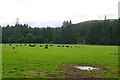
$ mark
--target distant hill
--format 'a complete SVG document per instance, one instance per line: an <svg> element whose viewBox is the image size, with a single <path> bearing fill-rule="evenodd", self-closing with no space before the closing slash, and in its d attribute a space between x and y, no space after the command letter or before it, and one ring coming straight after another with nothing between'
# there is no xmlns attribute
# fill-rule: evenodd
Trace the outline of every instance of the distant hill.
<svg viewBox="0 0 120 80"><path fill-rule="evenodd" d="M4 27L2 27L2 37L3 43L50 43L67 44L88 44L105 45L118 45L120 41L120 30L119 25L120 27L120 21L116 19L110 19L108 20L92 20L78 23L74 24L73 25L71 21L64 21L62 26L60 27L53 28L49 27L45 28L31 28L30 26L26 25L18 24L14 26L10 26L8 25Z"/></svg>

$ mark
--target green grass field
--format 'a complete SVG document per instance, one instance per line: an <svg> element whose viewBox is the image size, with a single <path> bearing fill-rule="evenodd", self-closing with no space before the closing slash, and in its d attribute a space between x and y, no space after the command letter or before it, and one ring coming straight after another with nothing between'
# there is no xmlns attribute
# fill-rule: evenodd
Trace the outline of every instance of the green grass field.
<svg viewBox="0 0 120 80"><path fill-rule="evenodd" d="M23 43L21 47L20 44L16 44L18 45L17 47L15 43L14 45L13 43L11 47L9 44L2 44L2 77L5 78L64 78L69 77L92 78L117 78L118 76L118 47L116 46L105 46L89 45L85 45L69 44L65 44L72 47L57 47L58 44L53 44L53 46L49 46L48 50L43 47L40 47L40 43L39 45L38 43L35 47L30 47L27 43L26 47ZM87 71L79 70L74 67L76 65L85 65L94 66L100 68L100 70L95 70ZM43 44L41 44L41 45L45 45ZM12 48L15 47L15 49Z"/></svg>

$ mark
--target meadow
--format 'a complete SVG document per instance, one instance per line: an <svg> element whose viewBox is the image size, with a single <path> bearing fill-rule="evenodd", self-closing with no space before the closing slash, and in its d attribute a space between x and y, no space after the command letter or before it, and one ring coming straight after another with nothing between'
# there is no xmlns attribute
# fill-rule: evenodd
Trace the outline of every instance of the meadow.
<svg viewBox="0 0 120 80"><path fill-rule="evenodd" d="M29 46L29 44L2 44L2 77L5 78L72 78L76 77L83 78L117 78L118 76L118 47L116 46L109 46L93 45L89 45L71 44L48 44L48 48L45 49L45 44L37 44L33 46ZM76 64L78 66L93 66L98 68L101 70L80 70L75 68Z"/></svg>

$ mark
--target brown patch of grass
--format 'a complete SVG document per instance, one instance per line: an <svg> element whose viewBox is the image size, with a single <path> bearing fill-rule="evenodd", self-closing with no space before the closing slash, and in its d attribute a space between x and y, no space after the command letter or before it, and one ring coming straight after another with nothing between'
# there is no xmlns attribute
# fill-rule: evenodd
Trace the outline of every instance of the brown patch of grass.
<svg viewBox="0 0 120 80"><path fill-rule="evenodd" d="M28 72L39 75L48 77L49 78L64 78L63 73L55 73L45 72L37 70L26 70L26 72Z"/></svg>
<svg viewBox="0 0 120 80"><path fill-rule="evenodd" d="M115 77L116 78L115 76L117 73L111 69L107 68L104 66L99 65L85 64L61 64L63 65L59 65L59 69L60 68L62 72L51 72L36 70L26 70L26 72L30 72L30 73L39 75L44 76L50 78L111 78L111 76ZM77 66L90 66L95 67L100 69L98 70L81 70L74 67Z"/></svg>
<svg viewBox="0 0 120 80"><path fill-rule="evenodd" d="M65 67L65 77L68 78L105 78L103 77L104 73L103 75L104 71L108 70L102 66L98 65L84 64L66 64L68 65L63 65L61 66ZM80 70L74 67L75 66L90 66L99 68L99 70Z"/></svg>

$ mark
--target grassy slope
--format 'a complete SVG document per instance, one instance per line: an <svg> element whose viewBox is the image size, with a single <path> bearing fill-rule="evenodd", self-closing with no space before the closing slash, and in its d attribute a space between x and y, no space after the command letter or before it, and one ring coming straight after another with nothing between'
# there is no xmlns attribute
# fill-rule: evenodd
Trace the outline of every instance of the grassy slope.
<svg viewBox="0 0 120 80"><path fill-rule="evenodd" d="M82 48L75 47L75 45L71 45L74 47L70 48L61 48L63 47L58 48L57 45L55 45L46 49L39 47L39 45L33 48L34 47L24 46L17 46L14 51L12 48L14 45L11 46L7 45L3 45L2 51L3 50L2 54L3 58L3 78L28 77L30 78L35 77L47 77L43 75L41 75L41 76L30 70L35 70L44 72L57 73L65 73L65 67L61 66L63 65L72 64L86 64L103 66L106 70L100 73L95 71L96 77L117 77L117 73L118 56L116 55L117 51L117 47L115 46L104 46L79 45L77 45L81 47ZM96 76L99 75L100 75L101 73L101 76ZM84 49L83 47L84 46Z"/></svg>

